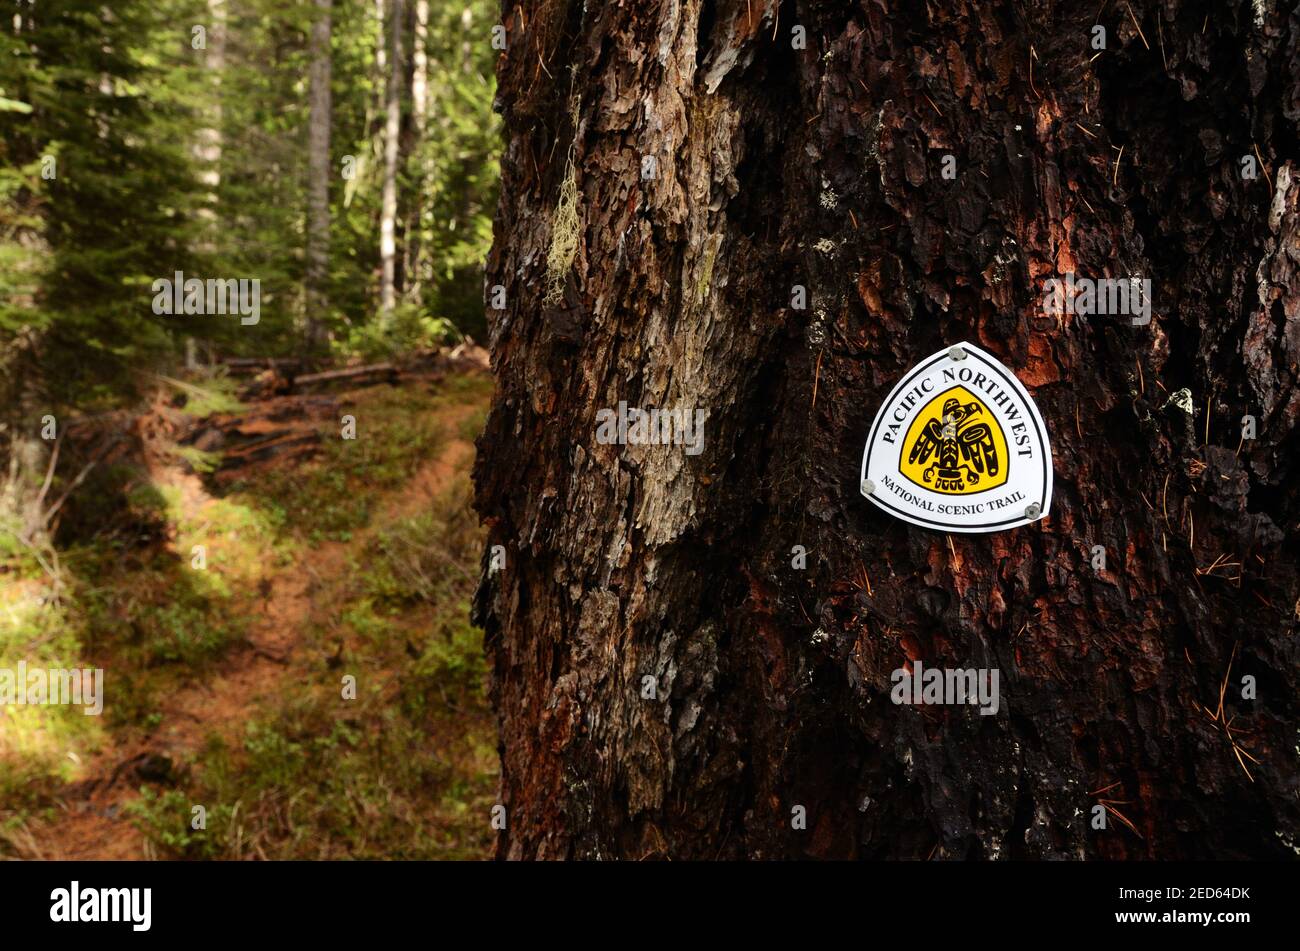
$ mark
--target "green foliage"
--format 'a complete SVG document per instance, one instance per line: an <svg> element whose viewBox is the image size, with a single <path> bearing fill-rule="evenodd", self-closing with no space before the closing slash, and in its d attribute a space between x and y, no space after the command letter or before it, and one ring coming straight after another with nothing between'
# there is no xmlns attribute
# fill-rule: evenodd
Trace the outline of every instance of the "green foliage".
<svg viewBox="0 0 1300 951"><path fill-rule="evenodd" d="M359 396L359 407L349 410L370 429L361 439L342 440L337 422L329 421L321 423L322 457L294 470L274 469L260 476L256 485L236 481L231 487L232 498L260 507L270 504L283 514L292 531L315 542L329 539L341 541L370 521L378 495L406 483L424 459L432 457L448 435L439 421L428 412L429 402L415 399L410 391L380 386Z"/></svg>
<svg viewBox="0 0 1300 951"><path fill-rule="evenodd" d="M339 700L316 696L288 704L269 719L251 721L238 748L215 739L201 756L202 786L183 793L176 791L144 797L134 808L146 833L171 852L189 858L244 858L254 854L271 859L314 858L464 859L482 857L492 836L484 820L493 799L492 751L470 737L442 740L438 747L424 728L374 697L361 697L344 712ZM206 830L191 829L191 803L210 803Z"/></svg>
<svg viewBox="0 0 1300 951"><path fill-rule="evenodd" d="M370 460L383 473L380 486L355 482L355 475L316 483L309 491L312 504L327 513L364 495L374 524L329 576L323 568L312 598L323 618L305 655L312 658L299 689L269 703L234 734L214 735L183 774L183 790L145 794L131 810L142 831L166 853L188 858L480 858L489 851L493 835L485 819L495 799L495 752L491 714L486 703L482 634L467 621L483 534L471 506L467 457L462 456L430 503L417 496L419 512L408 515L407 486L440 450L451 423L429 423L435 415L469 418L481 409L491 385L454 376L443 381L437 394L376 388L358 395L358 416L377 422L376 441L392 447L394 455ZM248 488L224 501L240 508L269 502ZM310 565L317 548L303 530L294 557ZM357 699L344 700L338 685L343 671L357 677ZM208 809L206 830L194 830L190 823L194 803ZM331 644L346 634L342 666L327 663Z"/></svg>
<svg viewBox="0 0 1300 951"><path fill-rule="evenodd" d="M180 446L173 449L172 454L178 459L184 462L190 471L201 474L209 474L215 471L220 465L222 457L220 453L207 452L191 446Z"/></svg>
<svg viewBox="0 0 1300 951"><path fill-rule="evenodd" d="M490 834L479 817L467 837L466 810L485 813L492 794L494 761L478 637L465 618L480 536L462 487L414 521L401 514L405 487L448 440L480 427L489 382L450 378L440 396L375 389L359 399L364 438L344 444L335 425L325 426L321 459L299 470L278 469L196 509L181 504L181 486L156 481L155 463L170 453L199 475L212 473L220 458L192 447L170 447L146 464L130 452L101 459L60 509L49 551L0 530L0 660L17 656L63 664L104 656L124 685L102 719L34 709L9 717L0 738L0 840L21 810L46 806L37 789L76 772L107 730L137 739L160 726L160 702L182 677L207 672L258 623L257 585L326 542L353 543L364 556L326 628L354 632L370 652L362 668L401 702L384 705L374 689L343 716L332 697L314 697L257 719L246 738L205 755L208 830L189 829L191 798L175 790L141 799L136 818L160 846L186 857L248 856L254 843L273 855L482 855ZM161 386L171 387L183 412L198 416L240 411L234 380L176 369L188 338L208 342L221 355L302 355L308 150L309 31L318 10L312 0L226 0L224 36L207 0L45 0L8 4L0 13L0 470L32 497L40 491L51 446L31 440L33 420L54 412L60 423L129 405ZM429 5L427 119L417 123L411 87L415 5L406 5L397 225L399 305L381 327L377 312L383 139L384 29L372 0L333 0L328 314L334 357L381 357L483 335L483 259L490 242L499 146L490 30L499 13L495 0ZM155 280L187 278L260 280L260 320L248 326L231 316L154 314ZM46 503L59 496L85 462L75 441L64 444ZM286 801L284 785L321 792L306 804ZM212 571L190 567L195 544L205 544ZM454 710L472 718L449 727L429 726ZM433 412L465 403L470 410L440 421ZM195 49L191 27L206 27L206 49ZM20 508L0 512L6 529Z"/></svg>
<svg viewBox="0 0 1300 951"><path fill-rule="evenodd" d="M428 30L428 118L423 138L416 134L410 86L403 82L398 224L399 279L406 292L389 328L376 326L385 77L375 59L385 34L371 1L333 3L331 64L332 92L329 313L320 316L334 335L336 354L376 357L443 342L467 333L483 338L482 262L490 245L498 172L500 121L492 110L494 55L487 38L497 13L493 0L473 0L453 5L431 3ZM286 0L250 0L233 4L223 91L223 147L218 211L222 220L213 237L220 274L261 277L264 290L263 316L255 334L225 325L227 349L259 355L296 352L306 303L303 291L307 157L308 34L314 11L309 3ZM403 40L408 72L415 41L410 3Z"/></svg>
<svg viewBox="0 0 1300 951"><path fill-rule="evenodd" d="M246 407L237 397L238 384L219 370L208 373L201 372L197 381L186 382L164 377L160 378L179 389L183 397L182 412L200 419L215 414L232 414L240 412Z"/></svg>
<svg viewBox="0 0 1300 951"><path fill-rule="evenodd" d="M136 371L173 361L180 338L196 335L227 353L266 356L299 353L305 312L304 277L310 27L317 12L311 0L228 0L223 45L206 0L126 0L108 7L91 0L50 0L0 16L0 361L21 330L38 331L46 399L59 407L97 405L137 394L142 376ZM370 0L336 0L332 6L332 103L328 314L318 315L332 333L337 354L385 355L483 333L482 262L490 243L501 124L492 110L494 57L488 38L498 12L493 0L428 5L426 118L416 120L410 60L417 41L412 3L406 6L397 231L400 308L383 330L376 325L385 76L377 61L386 30ZM153 282L177 273L202 278L257 278L261 283L261 316L254 326L223 315L154 315ZM206 25L206 49L194 49L190 25Z"/></svg>
<svg viewBox="0 0 1300 951"><path fill-rule="evenodd" d="M152 313L147 287L160 263L189 266L188 248L197 191L193 163L186 146L191 140L185 48L174 23L192 21L193 3L174 0L105 6L88 0L51 0L0 20L0 88L31 109L0 111L0 254L6 294L0 292L0 346L23 327L39 327L48 334L42 352L44 379L57 405L70 405L108 391L133 391L136 381L129 370L168 351L173 328Z"/></svg>
<svg viewBox="0 0 1300 951"><path fill-rule="evenodd" d="M230 648L258 632L266 611L257 581L269 576L277 593L296 587L280 573L310 579L310 617L294 617L300 639L277 690L176 763L175 786L163 792L147 786L129 810L134 822L164 854L190 858L482 858L494 838L486 819L496 796L496 752L480 632L467 621L483 537L470 503L469 454L447 444L458 427L481 414L492 386L483 376L450 375L436 389L375 387L355 394L355 413L374 428L364 440L342 444L336 429L326 429L327 453L318 467L297 470L299 486L254 484L220 498L189 498L183 485L156 484L131 465L103 466L76 516L99 531L63 549L66 596L54 602L39 565L11 559L1 567L15 582L0 585L0 665L19 657L57 667L93 659L105 667L114 686L101 718L67 708L28 708L8 717L0 738L0 853L23 854L63 812L54 804L107 741L132 744L181 721L168 695L237 657ZM361 505L366 517L348 516L350 547L325 558L317 541L321 526ZM188 552L199 541L208 546L208 571L191 569ZM357 676L357 699L344 700L338 689L343 672ZM206 829L193 829L191 808L206 806Z"/></svg>
<svg viewBox="0 0 1300 951"><path fill-rule="evenodd" d="M477 522L471 507L467 486L458 486L438 498L430 512L397 522L379 534L373 543L367 560L372 567L366 576L367 593L382 603L409 603L421 600L431 603L441 603L469 597L477 585L477 577L462 566L475 563L479 538Z"/></svg>
<svg viewBox="0 0 1300 951"><path fill-rule="evenodd" d="M105 559L92 548L72 554L70 565L87 580L78 600L87 627L99 643L111 642L122 655L144 668L176 663L194 671L221 654L228 644L243 635L247 619L219 610L232 596L228 585L217 572L196 571L170 551L157 550L142 561L125 561L111 554ZM121 585L129 573L130 588Z"/></svg>
<svg viewBox="0 0 1300 951"><path fill-rule="evenodd" d="M462 335L451 320L427 316L418 304L403 303L395 307L391 322L382 328L377 322L357 325L345 339L345 350L360 355L363 359L378 360L420 349L433 348L459 339Z"/></svg>
<svg viewBox="0 0 1300 951"><path fill-rule="evenodd" d="M0 806L33 808L44 798L41 793L51 778L70 780L75 774L74 762L67 756L68 749L92 747L99 742L102 718L85 716L81 708L70 705L0 707ZM14 572L24 572L21 564L6 562L8 582L0 586L0 667L12 669L22 660L32 667L86 666L87 657L74 612L68 604L56 599L38 569L26 571L18 580L13 579Z"/></svg>
<svg viewBox="0 0 1300 951"><path fill-rule="evenodd" d="M461 332L484 340L482 262L491 243L492 215L495 208L500 130L499 117L493 112L495 55L488 40L499 6L487 0L474 0L461 4L430 4L429 53L431 64L429 133L409 157L404 172L412 193L425 195L417 229L419 278L427 283L422 302L432 312L451 320Z"/></svg>
<svg viewBox="0 0 1300 951"><path fill-rule="evenodd" d="M193 829L193 802L180 790L155 791L147 787L141 787L139 799L127 805L127 810L153 840L180 857L191 859L211 859L220 857L219 835L207 833L209 829L221 830L230 826L235 818L234 806L217 802L207 809L203 829Z"/></svg>
<svg viewBox="0 0 1300 951"><path fill-rule="evenodd" d="M474 690L488 674L481 631L469 623L469 601L453 602L457 608L444 617L445 626L428 639L415 665L411 694L419 701L422 708L426 705L431 692L435 690L445 699L448 689L464 692Z"/></svg>

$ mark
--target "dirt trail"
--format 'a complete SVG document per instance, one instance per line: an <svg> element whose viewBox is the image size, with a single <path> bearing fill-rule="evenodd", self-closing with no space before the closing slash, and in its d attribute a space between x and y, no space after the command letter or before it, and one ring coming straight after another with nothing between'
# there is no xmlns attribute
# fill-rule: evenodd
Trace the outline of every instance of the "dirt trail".
<svg viewBox="0 0 1300 951"><path fill-rule="evenodd" d="M342 576L352 555L362 551L379 526L416 514L444 490L475 449L458 435L459 425L475 411L471 405L448 405L436 411L448 437L436 456L426 462L405 485L383 498L378 515L346 542L324 542L310 547L309 558L299 557L285 567L271 567L258 591L249 593L255 618L245 641L236 644L206 674L188 679L161 702L162 727L142 739L112 742L87 765L84 779L71 786L59 805L63 814L53 822L32 823L19 842L29 857L55 859L137 859L154 857L152 846L124 810L144 782L165 777L169 765L182 766L216 733L237 748L242 739L244 727L261 702L302 686L313 658L303 648L318 605L314 596L326 579ZM199 477L167 462L154 468L155 484L179 488L181 517L201 525L214 500ZM315 425L305 418L303 427Z"/></svg>

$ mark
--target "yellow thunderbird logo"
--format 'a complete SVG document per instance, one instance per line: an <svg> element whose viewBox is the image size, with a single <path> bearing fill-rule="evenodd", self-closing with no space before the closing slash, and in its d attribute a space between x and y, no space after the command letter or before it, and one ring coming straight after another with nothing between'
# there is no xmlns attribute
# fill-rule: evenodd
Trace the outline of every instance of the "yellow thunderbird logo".
<svg viewBox="0 0 1300 951"><path fill-rule="evenodd" d="M902 444L899 467L902 474L916 485L944 494L969 495L999 487L1007 482L1009 457L1005 437L995 417L979 399L963 386L951 388L932 399L916 416Z"/></svg>

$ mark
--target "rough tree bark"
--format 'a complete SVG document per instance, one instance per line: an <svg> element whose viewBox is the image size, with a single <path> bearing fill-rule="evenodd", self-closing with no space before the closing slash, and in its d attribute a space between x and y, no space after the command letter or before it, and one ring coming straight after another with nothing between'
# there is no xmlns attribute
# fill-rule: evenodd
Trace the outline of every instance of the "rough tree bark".
<svg viewBox="0 0 1300 951"><path fill-rule="evenodd" d="M1297 141L1300 16L1272 2L1209 7L1174 0L1109 3L965 1L652 0L625 5L529 0L507 4L509 45L498 70L506 129L502 195L486 284L508 286L506 310L489 311L498 394L479 450L478 504L506 566L486 564L475 613L486 630L501 729L503 857L1285 858L1300 850L1297 755L1297 416L1300 412ZM967 339L1011 366L1039 404L1054 443L1055 499L1047 520L1000 534L949 537L892 520L858 495L860 453L880 400L916 360ZM1150 277L1156 306L1147 327L1122 318L1043 317L1043 281L1066 275ZM890 672L917 659L934 666L999 668L1001 711L891 704ZM704 451L597 443L596 412L627 404L707 409ZM1102 799L1114 809L1104 832L1089 823ZM808 309L792 308L792 285L808 287ZM1100 56L1090 43L1095 21L1109 34ZM1257 439L1241 439L1243 415L1257 417ZM1242 179L1244 155L1257 156L1258 179ZM943 155L956 156L957 180L941 177ZM1257 679L1258 700L1241 699L1245 675ZM791 566L794 545L809 551L806 571ZM797 805L807 808L807 830L791 828ZM1106 549L1106 570L1091 567L1094 545Z"/></svg>
<svg viewBox="0 0 1300 951"><path fill-rule="evenodd" d="M307 269L305 342L308 352L320 351L328 345L327 317L329 302L328 292L330 215L329 198L331 120L331 0L315 0L316 16L310 33L309 156L306 263Z"/></svg>

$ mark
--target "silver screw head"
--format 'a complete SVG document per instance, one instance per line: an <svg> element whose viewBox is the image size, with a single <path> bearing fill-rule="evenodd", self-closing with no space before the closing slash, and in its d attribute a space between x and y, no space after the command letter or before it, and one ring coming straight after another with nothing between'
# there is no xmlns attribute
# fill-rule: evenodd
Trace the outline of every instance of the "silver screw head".
<svg viewBox="0 0 1300 951"><path fill-rule="evenodd" d="M1041 514L1042 509L1040 503L1030 503L1025 510L1025 517L1031 520L1037 519Z"/></svg>
<svg viewBox="0 0 1300 951"><path fill-rule="evenodd" d="M860 488L861 492L864 496L869 496L873 494L875 490L875 486L873 481L869 479L862 480Z"/></svg>
<svg viewBox="0 0 1300 951"><path fill-rule="evenodd" d="M961 361L967 358L968 354L963 348L958 345L954 345L948 348L948 355L951 360L956 361Z"/></svg>

